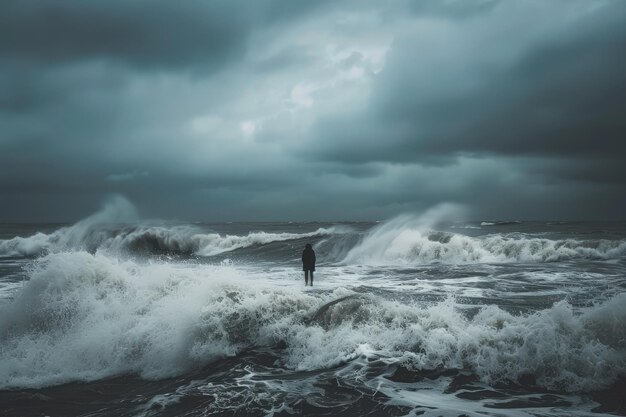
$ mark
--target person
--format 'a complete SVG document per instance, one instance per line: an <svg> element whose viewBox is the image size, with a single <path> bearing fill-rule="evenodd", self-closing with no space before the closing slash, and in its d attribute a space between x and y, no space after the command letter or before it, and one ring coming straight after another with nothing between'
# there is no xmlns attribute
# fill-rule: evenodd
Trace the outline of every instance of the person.
<svg viewBox="0 0 626 417"><path fill-rule="evenodd" d="M302 253L303 270L305 274L305 286L307 286L309 281L309 274L310 276L310 281L312 287L313 285L313 273L315 270L315 266L316 258L314 250L312 248L311 244L306 244L304 249Z"/></svg>

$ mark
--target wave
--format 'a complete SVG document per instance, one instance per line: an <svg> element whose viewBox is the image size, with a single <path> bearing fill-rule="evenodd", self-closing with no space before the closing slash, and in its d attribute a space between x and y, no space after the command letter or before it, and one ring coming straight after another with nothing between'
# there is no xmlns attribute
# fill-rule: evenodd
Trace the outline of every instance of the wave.
<svg viewBox="0 0 626 417"><path fill-rule="evenodd" d="M167 253L190 254L201 256L212 256L242 248L275 242L300 239L311 237L331 235L340 231L335 228L319 228L315 231L307 233L282 233L252 232L246 235L223 235L216 233L204 233L193 227L184 225L167 227L157 226L143 226L139 225L120 229L93 228L92 233L85 235L84 240L74 241L70 244L61 238L69 230L65 228L50 234L39 233L27 238L18 237L8 240L0 241L0 256L34 256L52 252L59 252L71 250L84 250L92 252L99 250L136 253Z"/></svg>
<svg viewBox="0 0 626 417"><path fill-rule="evenodd" d="M454 225L449 228L454 229L466 229L481 230L482 228L478 226L468 225Z"/></svg>
<svg viewBox="0 0 626 417"><path fill-rule="evenodd" d="M300 239L317 238L315 248L319 259L329 263L336 262L361 265L418 264L439 263L457 264L468 263L549 262L582 259L601 260L618 258L626 255L626 240L590 239L586 240L570 239L555 240L517 234L493 234L475 237L433 230L439 222L457 213L458 208L449 205L439 206L419 217L404 215L377 225L363 236L346 226L321 227L311 232L301 233L255 231L244 235L209 233L197 225L156 225L140 221L131 203L122 198L115 198L99 212L69 227L64 227L49 234L39 233L29 237L18 237L0 241L0 256L32 256L69 251L103 252L120 255L131 254L165 254L190 255L210 257L241 249ZM291 247L282 251L263 247L263 256L276 260L283 256L291 261L295 255Z"/></svg>
<svg viewBox="0 0 626 417"><path fill-rule="evenodd" d="M430 230L420 221L410 216L401 216L377 226L365 235L361 241L348 252L343 262L349 264L417 264L437 262L454 264L467 263L546 262L580 259L612 259L626 255L626 241L601 239L593 240L584 240L568 239L558 240L530 237L518 234L503 235L497 234L476 237Z"/></svg>
<svg viewBox="0 0 626 417"><path fill-rule="evenodd" d="M521 224L521 221L483 221L479 224L482 226L493 226L512 225L516 225Z"/></svg>
<svg viewBox="0 0 626 417"><path fill-rule="evenodd" d="M50 246L50 235L39 232L29 237L15 237L11 239L0 240L0 256L33 256L46 252Z"/></svg>
<svg viewBox="0 0 626 417"><path fill-rule="evenodd" d="M29 237L16 237L5 240L0 240L0 256L34 256L49 252L76 249L91 249L110 236L111 231L107 227L129 223L137 220L138 216L135 207L126 199L120 196L111 197L101 210L71 226L61 228L49 234L39 232Z"/></svg>
<svg viewBox="0 0 626 417"><path fill-rule="evenodd" d="M453 298L437 304L400 303L371 294L362 294L343 288L321 293L302 291L300 287L281 286L251 278L242 270L229 266L196 266L183 264L141 263L84 252L49 254L35 261L28 280L11 301L0 306L0 387L9 388L50 386L73 381L92 381L117 375L136 374L149 380L175 376L251 348L281 347L281 366L298 370L327 369L362 356L384 358L387 363L396 363L415 369L468 369L486 382L516 381L532 375L540 386L569 391L587 391L606 387L626 372L626 352L623 342L626 338L626 294L621 294L606 302L578 313L566 302L560 302L545 310L526 315L513 315L493 306L485 306L474 316L465 316Z"/></svg>
<svg viewBox="0 0 626 417"><path fill-rule="evenodd" d="M284 233L251 232L246 235L223 235L216 233L204 233L193 227L187 226L157 227L137 226L128 230L117 231L116 235L99 243L98 248L109 251L129 251L135 253L170 253L191 254L201 256L213 256L238 249L275 242L294 240L312 237L330 235L340 231L335 228L319 228L313 232L303 233Z"/></svg>
<svg viewBox="0 0 626 417"><path fill-rule="evenodd" d="M82 250L93 252L100 250L118 253L160 254L165 253L190 254L201 256L212 256L242 248L276 242L331 235L345 232L341 227L322 228L306 233L285 233L251 232L246 235L223 235L216 233L206 233L196 226L187 225L153 226L142 224L127 225L128 222L137 222L138 217L131 203L120 197L111 201L99 212L71 226L62 228L50 234L38 233L29 237L17 237L6 240L0 240L0 256L31 256L75 250Z"/></svg>

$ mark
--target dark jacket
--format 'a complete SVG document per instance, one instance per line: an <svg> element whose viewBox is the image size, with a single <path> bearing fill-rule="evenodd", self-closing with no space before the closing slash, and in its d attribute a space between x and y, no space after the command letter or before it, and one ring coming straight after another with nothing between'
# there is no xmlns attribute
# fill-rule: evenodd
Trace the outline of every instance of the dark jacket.
<svg viewBox="0 0 626 417"><path fill-rule="evenodd" d="M303 270L306 270L315 271L315 266L316 258L315 253L311 247L306 247L303 252L302 255Z"/></svg>

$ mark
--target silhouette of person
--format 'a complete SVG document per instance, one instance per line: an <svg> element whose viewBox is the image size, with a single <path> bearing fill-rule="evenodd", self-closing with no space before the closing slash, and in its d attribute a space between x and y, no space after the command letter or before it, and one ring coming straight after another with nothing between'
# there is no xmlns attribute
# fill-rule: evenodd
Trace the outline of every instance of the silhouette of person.
<svg viewBox="0 0 626 417"><path fill-rule="evenodd" d="M302 256L303 270L305 274L305 287L308 283L310 274L310 278L311 286L313 286L313 273L315 270L315 266L316 258L314 250L312 248L311 244L306 244L303 253L302 251Z"/></svg>

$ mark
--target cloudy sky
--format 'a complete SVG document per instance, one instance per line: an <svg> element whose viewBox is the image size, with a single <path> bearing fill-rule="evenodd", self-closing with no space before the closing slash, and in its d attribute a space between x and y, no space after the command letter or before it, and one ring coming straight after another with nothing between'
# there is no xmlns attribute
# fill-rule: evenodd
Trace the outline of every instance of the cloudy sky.
<svg viewBox="0 0 626 417"><path fill-rule="evenodd" d="M145 216L194 220L361 220L386 218L402 212L419 212L440 202L465 204L474 219L626 219L626 0L382 0L323 1L265 0L147 1L139 0L75 1L3 0L0 4L0 221L73 221L94 211L109 195L125 195Z"/></svg>

